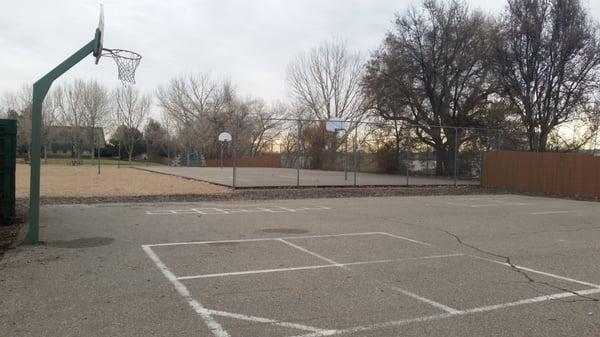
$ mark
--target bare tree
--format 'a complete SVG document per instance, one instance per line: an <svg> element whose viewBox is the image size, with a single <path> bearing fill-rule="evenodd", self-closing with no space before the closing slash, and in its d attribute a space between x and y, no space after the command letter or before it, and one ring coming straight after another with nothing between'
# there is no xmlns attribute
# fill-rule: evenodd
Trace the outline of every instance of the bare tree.
<svg viewBox="0 0 600 337"><path fill-rule="evenodd" d="M436 149L436 175L447 174L453 172L455 142L457 147L468 139L458 127L488 126L486 113L489 102L488 98L495 90L490 74L491 70L489 38L492 22L479 12L471 12L464 3L457 1L442 3L435 0L426 0L420 8L414 8L396 18L395 30L389 33L379 51L375 52L367 67L367 74L364 79L364 88L371 107L377 115L389 120L398 120L417 127L413 128L414 134L422 142ZM399 159L401 133L396 126L396 160ZM451 127L440 128L440 124Z"/></svg>
<svg viewBox="0 0 600 337"><path fill-rule="evenodd" d="M166 133L165 138L165 143L167 155L167 161L170 166L171 162L171 157L173 156L172 152L173 146L173 141L172 139L175 131L174 130L175 126L170 115L167 111L163 110L161 114L161 121Z"/></svg>
<svg viewBox="0 0 600 337"><path fill-rule="evenodd" d="M500 31L496 40L495 58L497 63L497 75L502 88L502 94L514 108L526 130L530 151L546 151L550 134L560 125L582 117L593 93L598 87L600 72L600 40L597 26L585 11L579 0L508 0L508 5L501 22Z"/></svg>
<svg viewBox="0 0 600 337"><path fill-rule="evenodd" d="M0 101L0 112L5 113L7 118L13 118L17 120L18 124L18 147L27 149L28 156L30 155L29 151L31 136L31 119L32 87L29 85L23 85L19 90L13 93L5 93ZM44 157L47 162L47 149L50 139L50 129L56 123L57 115L58 100L56 93L60 90L54 89L44 101L42 112L43 120L42 137Z"/></svg>
<svg viewBox="0 0 600 337"><path fill-rule="evenodd" d="M96 150L98 143L96 127L102 126L109 116L110 110L110 102L108 90L96 81L92 80L84 83L83 96L83 103L82 101L83 110L82 121L87 131L87 136L91 149L92 165L94 158L94 151Z"/></svg>
<svg viewBox="0 0 600 337"><path fill-rule="evenodd" d="M251 143L250 156L256 156L267 151L269 146L273 145L276 139L280 137L283 131L283 126L286 121L282 119L287 116L289 109L286 104L280 102L276 103L271 106L267 106L262 100L254 100L250 105L251 114L250 121L251 126L250 131Z"/></svg>
<svg viewBox="0 0 600 337"><path fill-rule="evenodd" d="M147 146L147 152L149 160L155 158L161 157L168 154L168 132L166 128L161 123L157 121L152 118L149 118L144 128L143 136Z"/></svg>
<svg viewBox="0 0 600 337"><path fill-rule="evenodd" d="M139 129L143 123L149 112L151 101L150 96L141 94L139 89L129 86L124 86L116 89L113 94L113 100L115 105L114 110L114 118L117 123L123 130L121 137L126 150L128 154L128 158L129 164L131 164L137 138L140 133Z"/></svg>
<svg viewBox="0 0 600 337"><path fill-rule="evenodd" d="M365 106L360 84L363 73L363 61L360 54L349 51L345 43L338 41L325 42L309 51L297 55L288 66L287 73L287 83L295 103L311 114L313 118L328 119L335 117L342 118L346 120L361 120L364 114Z"/></svg>
<svg viewBox="0 0 600 337"><path fill-rule="evenodd" d="M5 94L2 101L7 114L7 118L14 119L17 121L17 148L20 153L26 152L28 160L30 159L31 121L32 88L30 85L23 85L20 89L14 92Z"/></svg>
<svg viewBox="0 0 600 337"><path fill-rule="evenodd" d="M197 151L206 158L217 158L220 152L220 145L218 141L218 135L222 132L228 132L232 134L239 156L255 156L266 150L278 135L284 122L276 119L286 113L286 107L282 104L277 104L270 106L260 99L249 97L240 97L233 83L229 80L215 81L205 74L189 74L172 79L166 87L160 87L157 91L158 104L162 109L165 118L169 120L168 128L173 140L188 152ZM231 146L228 151L233 151Z"/></svg>
<svg viewBox="0 0 600 337"><path fill-rule="evenodd" d="M158 103L164 113L168 115L174 127L177 131L179 142L186 149L196 148L201 149L205 152L210 152L215 134L223 128L219 115L221 110L223 89L228 83L220 83L211 79L209 75L200 73L184 75L172 79L167 87L160 87L157 91Z"/></svg>
<svg viewBox="0 0 600 337"><path fill-rule="evenodd" d="M54 135L53 132L53 128L58 120L60 103L63 98L63 93L61 87L57 87L53 89L43 102L42 115L42 121L43 125L42 130L42 134L43 154L45 163L47 164L48 154L48 147L49 147Z"/></svg>
<svg viewBox="0 0 600 337"><path fill-rule="evenodd" d="M63 126L67 126L71 140L72 148L72 154L75 155L78 163L81 161L81 156L83 148L83 135L82 128L84 125L84 117L85 83L83 80L77 79L71 83L63 86L62 89L56 88L57 92L62 91L62 97L57 103L60 121Z"/></svg>
<svg viewBox="0 0 600 337"><path fill-rule="evenodd" d="M214 109L215 102L219 87L218 83L211 79L209 75L205 74L189 74L172 79L167 87L159 87L157 91L157 96L160 107L174 119L181 123L190 125L201 121L206 118L210 111Z"/></svg>

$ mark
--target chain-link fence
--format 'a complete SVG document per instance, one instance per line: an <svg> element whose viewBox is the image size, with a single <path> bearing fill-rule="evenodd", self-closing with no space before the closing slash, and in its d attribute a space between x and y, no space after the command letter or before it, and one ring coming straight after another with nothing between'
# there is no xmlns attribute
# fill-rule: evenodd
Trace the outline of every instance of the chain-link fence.
<svg viewBox="0 0 600 337"><path fill-rule="evenodd" d="M481 158L484 151L501 149L505 143L503 135L499 130L491 129L444 126L431 126L413 125L399 121L371 122L345 121L342 127L331 129L326 120L300 119L281 119L281 127L268 144L262 146L261 151L249 151L253 146L246 137L242 139L232 131L233 141L229 144L224 144L223 158L213 156L203 159L203 166L209 166L203 173L203 179L237 187L298 186L391 186L414 185L457 185L478 184L481 173Z"/></svg>

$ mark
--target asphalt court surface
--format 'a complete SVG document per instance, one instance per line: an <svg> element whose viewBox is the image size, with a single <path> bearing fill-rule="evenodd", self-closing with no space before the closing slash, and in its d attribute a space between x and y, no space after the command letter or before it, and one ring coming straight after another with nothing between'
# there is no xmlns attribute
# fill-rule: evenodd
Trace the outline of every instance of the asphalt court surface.
<svg viewBox="0 0 600 337"><path fill-rule="evenodd" d="M174 203L46 206L42 208L44 245L10 251L2 262L9 265L2 270L2 298L0 331L12 331L11 336L68 335L107 336L315 336L597 336L600 329L600 211L599 203L510 195L454 196L292 200L261 202Z"/></svg>
<svg viewBox="0 0 600 337"><path fill-rule="evenodd" d="M236 186L249 188L254 187L284 187L297 185L297 170L290 168L262 168L243 167L237 168L236 181ZM142 168L149 171L174 175L231 187L233 183L232 178L232 168L198 167L181 167L155 166ZM300 174L300 186L353 186L354 182L353 172L349 172L346 180L343 171L334 171L301 169ZM407 184L406 175L395 175L371 173L357 172L357 186L402 186ZM408 185L454 185L453 179L429 177L415 177L409 176ZM480 181L472 180L457 180L458 185L477 185Z"/></svg>
<svg viewBox="0 0 600 337"><path fill-rule="evenodd" d="M280 323L289 326L296 325L305 332L294 335L327 336L353 331L377 330L380 325L402 325L427 320L436 320L478 312L494 311L535 302L549 301L554 297L574 297L569 291L582 291L588 294L600 294L600 285L535 270L537 284L523 283L523 275L514 271L510 265L503 265L494 260L479 258L439 248L427 243L384 232L365 232L334 235L207 242L185 242L181 244L151 245L143 246L160 268L174 269L183 272L189 270L191 260L198 259L193 265L193 271L172 281L177 288L184 286L194 296L201 297L208 307L226 317L238 316L241 321L257 323L267 320L272 321L269 328ZM224 327L214 335L245 336L247 324ZM183 255L177 254L177 249L188 251ZM271 331L274 336L280 336L280 331ZM190 247L198 248L195 252L190 252ZM297 252L286 252L290 247ZM259 335L270 335L268 330ZM216 266L214 260L223 262ZM476 292L476 297L468 296Z"/></svg>

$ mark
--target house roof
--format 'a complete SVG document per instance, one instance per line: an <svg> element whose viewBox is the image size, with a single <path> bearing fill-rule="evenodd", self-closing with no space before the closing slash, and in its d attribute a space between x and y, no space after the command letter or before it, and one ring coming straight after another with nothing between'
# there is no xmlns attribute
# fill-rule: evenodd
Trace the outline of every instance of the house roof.
<svg viewBox="0 0 600 337"><path fill-rule="evenodd" d="M54 144L72 144L75 138L80 138L84 147L89 147L94 141L97 147L104 148L106 142L103 127L97 127L93 128L87 127L80 127L78 128L70 126L49 126L45 131L47 131L49 143Z"/></svg>

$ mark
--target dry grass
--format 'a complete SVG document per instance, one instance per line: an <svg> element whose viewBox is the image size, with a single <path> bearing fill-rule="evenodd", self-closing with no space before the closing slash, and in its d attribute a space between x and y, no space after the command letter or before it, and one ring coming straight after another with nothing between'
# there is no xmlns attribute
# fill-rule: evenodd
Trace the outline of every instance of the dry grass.
<svg viewBox="0 0 600 337"><path fill-rule="evenodd" d="M99 197L122 196L148 196L152 195L225 193L229 191L227 188L205 183L124 167L118 168L114 166L102 166L100 176L97 172L97 167L89 165L73 166L48 164L50 165L42 165L41 172L41 197ZM25 198L29 196L30 167L28 165L18 164L16 170L16 198Z"/></svg>

